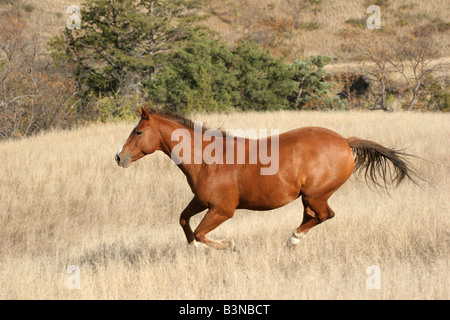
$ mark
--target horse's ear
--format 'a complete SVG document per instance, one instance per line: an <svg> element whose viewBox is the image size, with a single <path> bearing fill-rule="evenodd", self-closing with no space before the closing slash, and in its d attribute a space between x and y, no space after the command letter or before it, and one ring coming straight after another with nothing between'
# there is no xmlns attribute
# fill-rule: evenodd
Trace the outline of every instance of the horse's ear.
<svg viewBox="0 0 450 320"><path fill-rule="evenodd" d="M142 120L149 120L150 116L149 112L147 111L145 107L140 107L142 108L137 108L137 110L140 115Z"/></svg>

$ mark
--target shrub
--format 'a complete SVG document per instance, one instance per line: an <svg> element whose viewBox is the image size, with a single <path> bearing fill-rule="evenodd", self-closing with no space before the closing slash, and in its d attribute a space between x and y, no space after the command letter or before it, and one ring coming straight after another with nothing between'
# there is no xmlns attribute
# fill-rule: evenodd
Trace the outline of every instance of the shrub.
<svg viewBox="0 0 450 320"><path fill-rule="evenodd" d="M233 68L237 71L236 75L239 86L240 98L240 103L236 106L242 110L254 110L261 111L285 109L289 107L289 96L295 88L296 83L293 78L294 74L294 68L283 60L272 56L269 51L263 51L256 43L252 42L242 41L238 47L233 52Z"/></svg>
<svg viewBox="0 0 450 320"><path fill-rule="evenodd" d="M425 97L424 101L421 101L427 111L433 111L450 112L450 81L446 81L442 82L436 81L428 88L428 91Z"/></svg>
<svg viewBox="0 0 450 320"><path fill-rule="evenodd" d="M23 137L53 127L70 127L77 119L77 112L78 101L76 97L76 90L74 82L53 72L44 69L37 57L43 55L38 48L39 36L32 33L23 20L11 15L0 16L0 56L4 57L0 62L0 139L7 139Z"/></svg>
<svg viewBox="0 0 450 320"><path fill-rule="evenodd" d="M102 122L128 117L129 100L141 101L143 96L169 110L184 113L194 111L226 111L231 109L260 111L293 108L299 109L313 99L320 99L330 95L331 84L323 81L325 73L322 67L332 59L322 56L314 57L304 63L290 64L262 49L256 42L242 40L233 51L208 28L194 25L201 17L192 9L199 8L202 0L179 0L168 5L164 0L118 0L114 1L98 0L88 0L83 10L83 30L66 30L62 36L56 37L51 41L52 55L57 66L68 66L79 83L80 93L84 106L91 106L87 114L96 115ZM98 97L102 97L98 102L89 102ZM130 99L131 94L140 98ZM128 96L125 100L120 96Z"/></svg>
<svg viewBox="0 0 450 320"><path fill-rule="evenodd" d="M73 67L73 72L83 86L83 91L91 91L95 95L118 94L127 94L135 91L136 85L135 79L151 79L155 73L161 66L161 57L166 52L179 45L184 39L194 23L201 18L195 9L199 8L203 0L180 0L174 1L152 0L87 0L82 9L83 22L81 30L72 30L66 29L63 36L54 38L51 44L53 57L59 62L70 63Z"/></svg>
<svg viewBox="0 0 450 320"><path fill-rule="evenodd" d="M332 106L338 102L337 97L330 93L334 85L330 82L325 82L324 79L326 72L323 67L332 61L332 59L326 56L319 55L312 57L307 61L296 60L293 65L294 72L293 79L296 84L296 88L289 97L290 101L290 107L293 109L301 109L307 105L309 109L313 109L315 104L320 101L321 109L332 108ZM323 100L325 97L329 97L327 99Z"/></svg>
<svg viewBox="0 0 450 320"><path fill-rule="evenodd" d="M136 114L135 107L139 105L140 97L139 95L127 95L123 96L116 94L94 100L93 105L93 109L96 114L96 118L103 122L113 122L126 120L130 120L134 119Z"/></svg>
<svg viewBox="0 0 450 320"><path fill-rule="evenodd" d="M245 111L250 110L260 111L286 109L300 109L314 99L321 102L322 108L332 107L339 101L332 98L332 84L324 81L325 72L323 68L327 63L331 62L331 58L324 56L313 57L306 61L297 60L294 64L288 64L282 59L274 57L267 51L262 50L255 42L242 41L234 50L230 50L222 41L213 38L210 32L203 28L191 34L185 47L165 57L166 65L149 84L148 94L155 103L161 104L171 111L188 112L196 110L205 111L227 111L233 109Z"/></svg>
<svg viewBox="0 0 450 320"><path fill-rule="evenodd" d="M236 71L232 70L232 62L233 56L229 48L206 28L201 27L192 30L186 40L184 47L163 56L164 66L155 76L153 80L146 83L148 95L153 102L164 105L167 110L184 113L196 110L207 111L217 111L231 108L239 100L239 96L233 89L237 84L235 75Z"/></svg>

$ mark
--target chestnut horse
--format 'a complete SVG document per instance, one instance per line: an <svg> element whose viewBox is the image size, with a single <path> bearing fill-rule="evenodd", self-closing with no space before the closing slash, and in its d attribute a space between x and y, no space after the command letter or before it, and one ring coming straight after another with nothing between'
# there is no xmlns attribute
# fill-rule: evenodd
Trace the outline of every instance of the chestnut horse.
<svg viewBox="0 0 450 320"><path fill-rule="evenodd" d="M189 244L197 246L203 244L219 249L233 248L233 242L226 240L217 241L207 237L208 233L233 216L236 209L269 210L281 207L301 197L304 209L302 222L289 239L288 244L295 247L311 228L329 219L333 218L335 214L327 202L331 195L348 180L354 171L362 168L365 172L366 181L371 180L376 184L382 186L392 183L397 185L406 177L414 182L414 172L404 157L406 153L384 147L374 142L353 137L347 139L328 129L317 127L304 127L265 138L270 152L271 140L276 138L278 143L278 169L275 174L262 175L260 169L266 165L259 160L255 163L248 163L252 139L246 138L229 137L222 131L224 148L230 148L230 142L234 142L233 149L237 149L237 145L245 146L245 163L228 163L224 161L208 164L203 161L180 161L176 162L186 177L194 196L180 216L180 223ZM173 139L174 130L181 129L188 133L182 139L191 139L191 150L182 150L194 158L194 147L195 125L192 121L176 114L142 107L138 109L141 119L115 157L117 164L126 168L133 162L157 150L161 151L173 159L173 151L180 139ZM192 231L189 222L192 216L206 210L208 210L196 229ZM210 138L201 140L202 151L215 139ZM207 128L201 128L201 135L207 134Z"/></svg>

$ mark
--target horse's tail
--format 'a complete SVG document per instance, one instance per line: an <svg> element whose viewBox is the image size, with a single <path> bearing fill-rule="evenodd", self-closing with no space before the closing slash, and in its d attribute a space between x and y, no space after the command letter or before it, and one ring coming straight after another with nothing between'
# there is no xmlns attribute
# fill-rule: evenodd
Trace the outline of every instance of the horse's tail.
<svg viewBox="0 0 450 320"><path fill-rule="evenodd" d="M387 186L391 184L397 187L406 177L415 184L417 185L417 179L420 179L412 165L404 158L413 156L398 150L390 149L385 147L372 141L364 140L354 137L346 139L355 156L355 163L354 172L361 170L364 170L366 182L370 179L374 184L387 189ZM393 165L389 165L388 160L391 164Z"/></svg>

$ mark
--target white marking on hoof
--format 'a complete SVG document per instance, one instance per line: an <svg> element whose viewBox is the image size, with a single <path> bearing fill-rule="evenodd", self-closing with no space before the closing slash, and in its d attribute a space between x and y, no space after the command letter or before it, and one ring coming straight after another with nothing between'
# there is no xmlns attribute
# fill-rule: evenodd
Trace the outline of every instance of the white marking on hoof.
<svg viewBox="0 0 450 320"><path fill-rule="evenodd" d="M288 244L289 246L294 247L298 246L301 242L301 239L307 236L306 235L305 233L297 233L294 231L290 238L289 237Z"/></svg>
<svg viewBox="0 0 450 320"><path fill-rule="evenodd" d="M190 245L190 246L202 249L204 249L208 248L208 245L205 244L197 241L195 240L188 244Z"/></svg>

